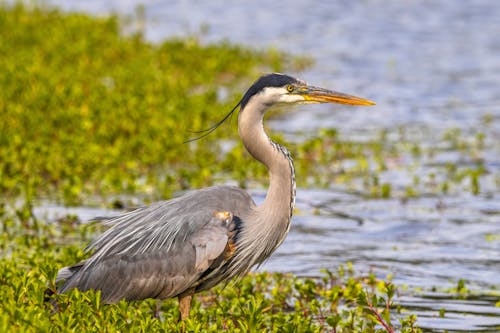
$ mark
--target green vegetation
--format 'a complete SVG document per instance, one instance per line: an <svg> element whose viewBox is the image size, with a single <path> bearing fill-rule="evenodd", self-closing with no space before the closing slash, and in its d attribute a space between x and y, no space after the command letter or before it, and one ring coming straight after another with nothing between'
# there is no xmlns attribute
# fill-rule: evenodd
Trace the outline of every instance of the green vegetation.
<svg viewBox="0 0 500 333"><path fill-rule="evenodd" d="M393 302L395 287L391 283L376 279L374 275L356 277L351 266L341 267L335 273L324 271L322 278L310 279L298 278L288 274L268 273L250 274L237 283L221 286L200 294L194 303L191 318L184 323L177 323L178 313L176 300L168 300L162 304L162 321L152 317L157 303L153 300L105 305L100 303L98 295L92 292L81 293L76 290L70 293L56 296L59 312L51 315L52 308L44 301L46 286L53 288L57 268L65 264L83 259L82 245L89 241L95 231L96 225L81 225L72 217L50 223L36 218L31 213L31 207L26 206L14 211L3 207L0 217L4 222L0 236L0 332L111 332L120 331L145 332L158 331L169 332L181 330L182 325L187 332L219 332L224 329L233 332L326 332L392 332L396 326L403 332L420 332L415 326L415 317L399 315L400 321L390 314L402 311Z"/></svg>
<svg viewBox="0 0 500 333"><path fill-rule="evenodd" d="M227 44L202 46L194 37L187 40L170 40L156 46L144 41L140 33L128 36L120 35L120 21L117 17L95 18L80 14L62 14L56 10L35 8L27 9L20 4L10 8L0 8L0 67L2 71L0 78L0 190L4 197L23 197L28 201L42 197L67 204L113 204L107 201L115 195L129 193L141 196L143 201L169 198L175 191L206 186L229 179L239 180L244 188L244 180L266 180L266 170L256 162L248 163L249 157L240 144L234 144L228 152L222 153L221 144L238 142L236 126L229 124L199 141L183 144L186 140L196 135L191 132L208 127L220 119L238 100L251 81L263 71L279 71L305 65L308 61L292 59L276 51L258 52ZM388 170L388 162L409 155L418 163L423 156L435 154L435 150L423 148L405 139L406 135L401 129L399 141L390 141L384 130L378 139L366 142L345 141L335 130L322 130L317 136L298 144L287 144L295 157L299 186L328 186L342 184L369 197L414 196L426 189L407 184L407 188L398 188L382 179L383 173ZM480 178L485 173L479 158L473 165L463 168L447 169L442 185L432 187L432 191L451 191L453 182L461 187L465 178L468 192L481 193ZM462 141L459 130L449 130L443 138L452 147L457 147L466 154L473 155L484 148L484 135L478 132L476 142Z"/></svg>
<svg viewBox="0 0 500 333"><path fill-rule="evenodd" d="M262 67L271 70L279 70L282 56L276 52L258 53L227 44L202 46L195 40L173 40L154 46L144 42L140 34L124 37L120 35L117 17L98 19L79 14L61 14L56 10L26 9L19 5L11 9L2 8L0 15L0 66L2 70L0 96L0 180L0 192L9 195L50 195L69 203L79 203L86 195L133 192L169 197L172 191L185 187L211 185L214 176L229 166L221 164L218 143L221 138L235 137L235 131L222 130L198 143L182 144L193 135L189 131L203 129L218 119L238 99L228 87L246 85ZM229 98L219 98L226 90Z"/></svg>
<svg viewBox="0 0 500 333"><path fill-rule="evenodd" d="M120 34L122 21L118 17L97 18L75 13L62 13L57 10L0 5L0 191L4 203L0 203L0 331L170 331L180 329L174 300L162 305L163 320L152 319L153 301L101 305L95 294L74 292L56 298L62 310L53 316L43 301L46 287L51 287L58 268L84 258L82 248L94 234L96 226L80 225L78 218L69 216L61 221L40 220L32 214L32 205L42 198L70 205L124 206L121 195L132 194L144 202L171 197L175 191L206 186L234 179L244 186L266 180L266 170L256 162L252 162L237 140L237 131L233 123L200 140L186 144L182 142L196 135L190 132L206 128L218 121L238 100L242 91L262 72L298 69L308 61L290 58L276 51L254 51L230 44L201 45L195 37L184 40L169 40L156 46L145 42L140 32L126 36ZM202 294L194 304L193 318L182 324L187 331L231 331L358 332L392 331L417 332L415 317L399 315L403 309L393 303L395 286L372 276L356 277L351 269L340 268L337 273L325 272L320 279L303 279L281 274L252 274L240 282ZM299 186L342 186L368 198L415 197L424 192L445 193L461 187L476 195L481 193L481 179L486 173L479 157L467 166L441 165L434 174L413 176L413 183L401 185L391 183L384 175L395 159L407 159L411 167L425 159L431 160L438 151L408 141L402 129L398 140L390 140L384 131L377 140L362 142L346 141L334 130L328 129L301 143L287 144L295 157ZM461 140L459 131L451 130L442 139L468 156L475 156L485 148L485 136L478 132L474 143Z"/></svg>

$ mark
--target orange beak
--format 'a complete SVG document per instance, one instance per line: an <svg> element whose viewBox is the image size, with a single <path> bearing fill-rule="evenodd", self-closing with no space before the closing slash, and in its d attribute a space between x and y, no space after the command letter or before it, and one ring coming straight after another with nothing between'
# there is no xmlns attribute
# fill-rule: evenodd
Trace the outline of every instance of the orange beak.
<svg viewBox="0 0 500 333"><path fill-rule="evenodd" d="M336 103L354 105L362 105L364 106L375 105L376 103L370 100L338 92L316 87L310 86L306 86L308 87L303 87L298 90L298 94L302 95L304 98L306 103Z"/></svg>

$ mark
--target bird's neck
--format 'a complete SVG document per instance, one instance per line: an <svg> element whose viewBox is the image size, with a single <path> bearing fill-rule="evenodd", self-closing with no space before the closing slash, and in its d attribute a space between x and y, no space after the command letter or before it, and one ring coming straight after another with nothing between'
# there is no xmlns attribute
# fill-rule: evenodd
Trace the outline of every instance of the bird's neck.
<svg viewBox="0 0 500 333"><path fill-rule="evenodd" d="M271 141L264 130L262 120L263 116L263 112L254 112L260 107L257 105L252 105L252 110L241 110L239 117L239 131L244 145L251 155L267 167L270 175L269 188L265 200L260 206L256 207L256 212L258 224L272 224L276 231L277 238L275 246L278 246L283 240L289 229L290 221L295 203L295 180L293 163L287 149ZM267 105L261 105L261 109L267 108Z"/></svg>

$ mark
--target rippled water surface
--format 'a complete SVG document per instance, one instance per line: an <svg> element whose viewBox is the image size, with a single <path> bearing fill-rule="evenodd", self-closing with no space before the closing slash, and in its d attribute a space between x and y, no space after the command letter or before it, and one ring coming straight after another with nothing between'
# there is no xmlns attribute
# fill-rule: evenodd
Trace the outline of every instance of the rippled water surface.
<svg viewBox="0 0 500 333"><path fill-rule="evenodd" d="M320 267L334 269L341 263L351 261L359 272L373 271L380 276L393 274L396 284L409 286L397 300L419 316L419 324L428 331L474 331L497 332L500 326L500 308L496 306L500 283L500 1L394 1L369 0L355 1L237 1L230 3L226 1L69 1L48 1L69 10L82 10L98 14L113 12L131 15L138 4L144 4L146 16L146 37L155 42L174 35L184 36L204 31L201 38L205 43L224 39L258 48L272 47L313 58L316 65L299 75L312 83L360 95L377 101L377 106L369 109L325 106L308 107L307 111L299 108L282 118L272 121L272 129L286 133L291 140L300 140L303 135L314 135L319 127L337 128L344 139L365 140L377 138L383 129L395 144L400 140L400 128L406 129L409 140L426 149L436 148L437 154L421 159L417 168L404 159L380 174L381 180L388 179L396 189L411 183L413 175L444 174L444 167L451 165L466 168L480 160L487 173L480 178L480 193L474 196L466 185L448 194L422 195L414 199L367 200L364 196L341 187L327 190L298 189L297 211L289 237L262 269L293 272L303 275L318 275ZM443 135L452 128L460 129L458 139L468 142L484 134L483 148L473 157L443 143ZM449 292L461 278L476 296L458 300ZM254 192L256 200L262 200L264 193ZM443 319L438 314L443 307L446 311ZM85 216L89 211L77 211Z"/></svg>

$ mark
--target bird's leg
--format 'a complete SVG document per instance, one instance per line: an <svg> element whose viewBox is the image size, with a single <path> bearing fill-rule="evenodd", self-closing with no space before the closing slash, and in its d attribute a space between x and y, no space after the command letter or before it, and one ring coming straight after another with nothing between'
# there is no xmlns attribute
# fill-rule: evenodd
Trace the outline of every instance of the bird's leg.
<svg viewBox="0 0 500 333"><path fill-rule="evenodd" d="M180 321L184 320L189 317L191 304L194 293L194 289L190 289L178 296L179 305L180 317Z"/></svg>
<svg viewBox="0 0 500 333"><path fill-rule="evenodd" d="M155 316L153 317L159 319L161 318L160 314L161 310L162 300L158 300L157 299L156 304L153 316Z"/></svg>

